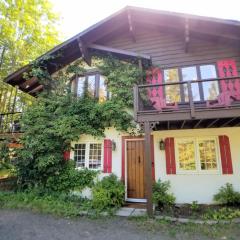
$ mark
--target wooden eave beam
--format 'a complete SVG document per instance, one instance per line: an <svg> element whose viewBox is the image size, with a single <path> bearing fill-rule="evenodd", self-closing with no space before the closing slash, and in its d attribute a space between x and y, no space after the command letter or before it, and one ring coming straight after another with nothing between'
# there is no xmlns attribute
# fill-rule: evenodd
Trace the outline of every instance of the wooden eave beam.
<svg viewBox="0 0 240 240"><path fill-rule="evenodd" d="M21 89L24 89L24 91L28 91L26 90L34 84L38 82L38 79L36 77L32 77L32 78L27 80L23 83L19 85L20 90Z"/></svg>
<svg viewBox="0 0 240 240"><path fill-rule="evenodd" d="M132 15L130 10L127 11L128 24L129 28L129 32L133 42L137 42L136 41L135 26L133 22Z"/></svg>
<svg viewBox="0 0 240 240"><path fill-rule="evenodd" d="M43 85L39 85L39 86L35 88L29 92L27 93L32 94L33 94L38 92L42 90L43 90Z"/></svg>
<svg viewBox="0 0 240 240"><path fill-rule="evenodd" d="M82 56L85 62L90 66L91 66L91 57L89 53L88 48L87 46L81 38L79 38L77 39L80 51L82 54Z"/></svg>
<svg viewBox="0 0 240 240"><path fill-rule="evenodd" d="M115 54L117 54L130 57L137 58L145 59L146 60L151 61L151 57L150 55L142 54L134 52L124 50L115 48L113 48L101 45L95 44L89 44L89 46L88 47L95 50L98 50Z"/></svg>

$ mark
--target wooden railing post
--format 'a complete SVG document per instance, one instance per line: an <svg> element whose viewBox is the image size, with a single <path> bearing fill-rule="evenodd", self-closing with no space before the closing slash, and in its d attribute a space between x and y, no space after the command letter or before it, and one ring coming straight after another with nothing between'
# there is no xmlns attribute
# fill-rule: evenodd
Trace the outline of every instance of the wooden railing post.
<svg viewBox="0 0 240 240"><path fill-rule="evenodd" d="M187 85L188 91L188 95L190 107L191 114L192 118L195 118L195 111L193 98L192 91L191 82L188 82Z"/></svg>

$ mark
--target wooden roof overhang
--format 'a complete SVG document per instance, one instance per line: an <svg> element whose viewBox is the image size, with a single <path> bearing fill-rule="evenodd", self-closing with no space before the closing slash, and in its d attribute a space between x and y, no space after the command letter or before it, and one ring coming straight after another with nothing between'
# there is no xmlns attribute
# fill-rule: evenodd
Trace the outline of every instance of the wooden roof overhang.
<svg viewBox="0 0 240 240"><path fill-rule="evenodd" d="M239 46L240 40L240 23L236 21L225 20L205 17L201 17L187 14L175 13L128 6L118 12L99 22L54 48L36 60L42 59L46 56L55 56L54 59L47 60L47 68L49 73L52 74L69 64L75 60L81 57L91 66L91 56L93 52L99 54L105 54L110 53L122 59L131 58L135 59L140 58L149 63L151 62L151 56L123 50L111 48L104 46L104 42L121 34L127 31L134 42L137 41L135 33L136 28L145 25L150 26L163 31L168 31L182 35L185 43L185 51L188 51L188 46L191 41L191 37L195 37L227 43L233 45ZM18 86L21 90L30 94L34 95L43 89L43 87L35 77L27 80L24 78L24 74L30 72L32 65L30 64L9 75L5 80L6 82L14 86Z"/></svg>

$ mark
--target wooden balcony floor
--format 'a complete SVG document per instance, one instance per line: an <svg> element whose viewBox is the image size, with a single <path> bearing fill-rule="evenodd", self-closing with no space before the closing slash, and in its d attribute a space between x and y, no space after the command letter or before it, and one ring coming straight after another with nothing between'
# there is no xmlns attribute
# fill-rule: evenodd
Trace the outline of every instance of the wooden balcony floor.
<svg viewBox="0 0 240 240"><path fill-rule="evenodd" d="M156 128L159 130L185 129L204 128L229 127L235 127L240 126L240 104L235 104L228 107L217 107L213 108L199 107L194 107L194 109L188 108L171 109L159 111L156 110L142 111L137 112L135 119L138 122L144 122L148 121L157 123Z"/></svg>

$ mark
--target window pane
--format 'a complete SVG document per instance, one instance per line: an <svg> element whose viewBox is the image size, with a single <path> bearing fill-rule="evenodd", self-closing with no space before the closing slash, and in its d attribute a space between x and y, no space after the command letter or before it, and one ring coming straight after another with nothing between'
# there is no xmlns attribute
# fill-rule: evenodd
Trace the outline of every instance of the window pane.
<svg viewBox="0 0 240 240"><path fill-rule="evenodd" d="M204 100L212 100L216 99L219 94L219 86L217 81L213 81L209 82L204 82L203 85L204 96ZM212 79L217 78L216 70L215 65L202 65L204 66L200 66L201 79Z"/></svg>
<svg viewBox="0 0 240 240"><path fill-rule="evenodd" d="M182 170L196 170L195 155L194 142L195 141L190 139L188 140L181 140L181 142L179 142L178 141L177 146L179 161L179 169Z"/></svg>
<svg viewBox="0 0 240 240"><path fill-rule="evenodd" d="M102 144L90 144L89 153L89 168L92 169L97 169L101 168L101 161L102 153L101 155L102 149Z"/></svg>
<svg viewBox="0 0 240 240"><path fill-rule="evenodd" d="M75 144L74 155L74 159L76 163L76 167L85 167L85 163L86 151L86 144Z"/></svg>
<svg viewBox="0 0 240 240"><path fill-rule="evenodd" d="M182 68L182 75L183 81L193 81L197 80L197 71L195 66L191 66L193 67L188 67ZM199 88L198 83L193 83L191 84L192 90L193 100L196 101L200 101L200 99ZM188 89L186 84L184 84L184 89L185 101L189 101L188 94Z"/></svg>
<svg viewBox="0 0 240 240"><path fill-rule="evenodd" d="M82 96L83 96L85 84L85 77L80 77L78 78L77 89L77 96L81 97Z"/></svg>
<svg viewBox="0 0 240 240"><path fill-rule="evenodd" d="M180 86L178 85L170 85L165 87L166 102L169 103L180 102ZM178 69L166 69L168 70L164 70L164 79L165 83L178 82L179 82L179 80Z"/></svg>
<svg viewBox="0 0 240 240"><path fill-rule="evenodd" d="M105 82L105 78L102 76L100 76L99 89L99 101L101 102L106 101L107 97L107 87Z"/></svg>
<svg viewBox="0 0 240 240"><path fill-rule="evenodd" d="M201 166L201 170L217 170L217 160L216 147L216 143L214 139L211 139L207 140L202 140L198 141L199 153L200 160Z"/></svg>
<svg viewBox="0 0 240 240"><path fill-rule="evenodd" d="M96 82L95 84L96 75L89 75L88 78L88 92L91 96L95 96L95 86Z"/></svg>

